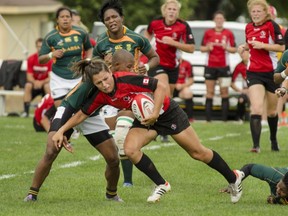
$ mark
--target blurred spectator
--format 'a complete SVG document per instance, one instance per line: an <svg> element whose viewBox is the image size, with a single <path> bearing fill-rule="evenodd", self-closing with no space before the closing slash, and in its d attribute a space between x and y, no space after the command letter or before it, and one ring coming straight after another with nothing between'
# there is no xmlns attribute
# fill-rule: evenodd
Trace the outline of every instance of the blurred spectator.
<svg viewBox="0 0 288 216"><path fill-rule="evenodd" d="M37 96L40 95L44 96L45 94L50 93L49 82L49 73L50 73L52 69L52 65L53 61L51 60L44 64L40 64L38 61L38 55L42 45L43 39L39 37L36 41L36 46L37 52L28 57L27 62L27 81L24 87L24 113L21 115L24 117L28 117L29 115L29 110L31 101Z"/></svg>
<svg viewBox="0 0 288 216"><path fill-rule="evenodd" d="M179 62L180 63L179 68L178 79L176 83L175 88L173 95L173 98L178 97L185 100L185 110L189 119L190 122L193 122L193 94L190 88L194 81L193 77L193 73L191 64L187 61L181 58L180 57Z"/></svg>
<svg viewBox="0 0 288 216"><path fill-rule="evenodd" d="M90 32L88 27L82 23L84 22L81 21L81 17L78 11L74 9L70 10L72 11L72 25L77 26L82 28L88 33ZM93 48L94 47L96 46L96 42L91 36L90 38L90 42Z"/></svg>
<svg viewBox="0 0 288 216"><path fill-rule="evenodd" d="M83 28L88 34L89 32L89 28L85 25L82 23L81 18L81 17L78 11L74 9L70 10L72 11L72 25L77 26Z"/></svg>

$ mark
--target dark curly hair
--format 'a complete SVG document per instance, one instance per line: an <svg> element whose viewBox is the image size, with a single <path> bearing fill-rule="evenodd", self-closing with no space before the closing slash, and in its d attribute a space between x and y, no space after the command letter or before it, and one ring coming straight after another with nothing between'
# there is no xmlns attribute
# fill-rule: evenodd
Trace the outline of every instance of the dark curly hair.
<svg viewBox="0 0 288 216"><path fill-rule="evenodd" d="M288 190L288 172L287 172L282 179L282 180L286 187L287 192Z"/></svg>
<svg viewBox="0 0 288 216"><path fill-rule="evenodd" d="M123 15L123 10L122 5L120 0L105 0L100 9L98 16L100 20L100 21L104 23L104 14L108 9L112 9L118 12L121 17L125 15Z"/></svg>

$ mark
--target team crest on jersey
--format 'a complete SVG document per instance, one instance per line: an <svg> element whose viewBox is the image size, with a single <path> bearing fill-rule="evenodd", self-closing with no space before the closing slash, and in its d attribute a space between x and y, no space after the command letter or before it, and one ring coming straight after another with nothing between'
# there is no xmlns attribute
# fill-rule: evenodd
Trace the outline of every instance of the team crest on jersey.
<svg viewBox="0 0 288 216"><path fill-rule="evenodd" d="M122 49L122 45L116 45L115 48L115 50L119 50Z"/></svg>
<svg viewBox="0 0 288 216"><path fill-rule="evenodd" d="M266 32L265 31L261 31L260 34L260 38L266 38Z"/></svg>
<svg viewBox="0 0 288 216"><path fill-rule="evenodd" d="M177 39L177 33L173 32L175 33L172 33L172 37L173 39Z"/></svg>
<svg viewBox="0 0 288 216"><path fill-rule="evenodd" d="M64 45L63 41L64 42L62 39L57 43L57 45L62 46Z"/></svg>
<svg viewBox="0 0 288 216"><path fill-rule="evenodd" d="M283 39L282 34L280 34L276 37L279 39Z"/></svg>
<svg viewBox="0 0 288 216"><path fill-rule="evenodd" d="M149 83L149 78L144 78L143 81L143 85L148 85Z"/></svg>
<svg viewBox="0 0 288 216"><path fill-rule="evenodd" d="M74 36L73 39L75 42L78 42L79 40L78 36Z"/></svg>
<svg viewBox="0 0 288 216"><path fill-rule="evenodd" d="M131 50L131 44L126 44L126 50L130 52Z"/></svg>
<svg viewBox="0 0 288 216"><path fill-rule="evenodd" d="M128 96L126 96L122 98L124 99L122 100L126 101L130 101L130 97Z"/></svg>
<svg viewBox="0 0 288 216"><path fill-rule="evenodd" d="M72 41L71 37L67 37L63 40L67 43L68 43Z"/></svg>

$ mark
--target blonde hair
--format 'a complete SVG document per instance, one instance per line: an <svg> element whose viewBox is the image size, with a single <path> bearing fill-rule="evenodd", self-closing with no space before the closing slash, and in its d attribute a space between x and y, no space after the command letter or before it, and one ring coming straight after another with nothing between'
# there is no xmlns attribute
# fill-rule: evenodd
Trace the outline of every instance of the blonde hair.
<svg viewBox="0 0 288 216"><path fill-rule="evenodd" d="M166 0L165 2L161 7L161 11L163 18L165 14L165 10L168 4L173 3L177 6L178 10L178 14L177 17L179 14L179 12L181 8L181 3L179 1L175 0Z"/></svg>
<svg viewBox="0 0 288 216"><path fill-rule="evenodd" d="M250 14L250 10L251 11L253 6L258 5L262 6L264 11L265 13L266 11L266 17L265 19L266 21L271 19L272 17L271 18L271 13L269 11L269 4L265 1L267 0L249 0L247 3L247 7Z"/></svg>

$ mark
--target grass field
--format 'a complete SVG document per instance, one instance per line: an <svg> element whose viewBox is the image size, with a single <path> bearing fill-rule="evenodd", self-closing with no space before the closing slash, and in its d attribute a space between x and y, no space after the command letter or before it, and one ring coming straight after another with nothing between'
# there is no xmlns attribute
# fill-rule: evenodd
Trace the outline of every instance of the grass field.
<svg viewBox="0 0 288 216"><path fill-rule="evenodd" d="M151 181L135 168L133 172L134 187L130 188L122 188L123 177L121 173L118 192L125 201L124 203L109 202L104 199L105 191L104 169L105 165L103 158L93 149L83 137L73 141L75 153L73 154L63 151L55 162L52 170L41 189L38 197L38 201L34 203L27 203L23 202L31 183L34 169L45 149L46 133L35 133L32 126L32 118L15 118L1 117L0 122L0 188L1 192L0 215L13 216L39 215L44 216L105 215L118 216L175 215L179 216L194 215L220 215L278 215L287 214L288 210L286 206L272 205L266 204L266 199L269 194L268 184L250 177L243 182L244 191L241 200L236 204L231 204L229 195L218 193L219 189L227 186L226 179L203 163L193 160L175 143L163 144L159 142L153 142L144 149L145 153L152 159L161 173L171 183L172 191L164 196L157 204L149 204L145 201L152 191L153 185ZM202 122L196 122L192 124L204 145L217 151L229 164L231 168L236 169L247 163L259 163L271 166L287 166L287 127L279 128L278 136L281 152L275 153L270 151L269 132L267 127L263 127L261 139L261 154L255 154L248 152L252 142L248 123L241 125L231 122L226 123L214 122L209 124Z"/></svg>

